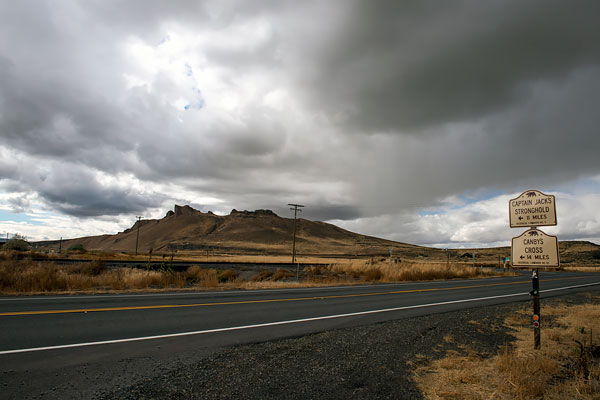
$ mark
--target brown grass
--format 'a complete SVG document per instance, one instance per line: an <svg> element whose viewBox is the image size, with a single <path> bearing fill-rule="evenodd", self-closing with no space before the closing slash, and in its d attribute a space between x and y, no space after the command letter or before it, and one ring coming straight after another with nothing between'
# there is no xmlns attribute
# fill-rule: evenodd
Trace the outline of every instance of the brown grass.
<svg viewBox="0 0 600 400"><path fill-rule="evenodd" d="M511 346L506 346L494 357L483 357L476 354L460 354L455 351L447 352L446 357L419 368L415 371L415 380L427 399L600 399L600 340L598 336L600 329L600 309L599 298L594 298L589 304L579 305L563 305L542 308L543 315L541 336L542 348L534 351L529 307L506 319L505 324L514 329L516 340Z"/></svg>
<svg viewBox="0 0 600 400"><path fill-rule="evenodd" d="M192 284L203 287L213 288L218 286L219 282L217 275L217 271L214 269L205 269L198 266L192 266L187 269L186 274L187 278Z"/></svg>
<svg viewBox="0 0 600 400"><path fill-rule="evenodd" d="M0 293L8 294L62 292L148 289L157 288L166 289L190 287L199 288L212 288L218 286L216 270L191 267L185 272L161 271L152 271L130 268L105 268L102 262L96 261L89 263L82 263L64 266L46 262L42 263L26 259L9 258L0 261Z"/></svg>
<svg viewBox="0 0 600 400"><path fill-rule="evenodd" d="M328 268L332 271L340 273L344 273L350 276L357 277L364 281L372 282L379 281L384 282L415 281L462 278L463 279L475 278L485 276L498 276L497 272L490 268L473 268L471 264L435 262L405 261L390 264L389 261L356 260L349 263L339 264L333 264Z"/></svg>
<svg viewBox="0 0 600 400"><path fill-rule="evenodd" d="M229 282L235 281L238 276L237 272L231 269L225 269L227 270L218 271L217 276L218 276L218 280L220 283Z"/></svg>
<svg viewBox="0 0 600 400"><path fill-rule="evenodd" d="M97 291L113 291L153 289L159 290L221 288L229 289L238 288L315 286L353 284L363 282L386 282L441 279L466 278L495 275L491 269L485 268L481 269L462 264L429 263L405 261L393 264L383 261L357 260L335 263L328 266L314 266L301 270L301 282L296 282L296 273L290 269L279 268L275 270L266 268L255 273L244 273L231 269L219 270L197 266L193 266L182 272L167 270L144 270L132 268L106 268L102 261L83 262L70 265L61 265L50 262L36 262L31 258L40 256L34 253L20 254L7 252L0 255L0 292L4 294Z"/></svg>

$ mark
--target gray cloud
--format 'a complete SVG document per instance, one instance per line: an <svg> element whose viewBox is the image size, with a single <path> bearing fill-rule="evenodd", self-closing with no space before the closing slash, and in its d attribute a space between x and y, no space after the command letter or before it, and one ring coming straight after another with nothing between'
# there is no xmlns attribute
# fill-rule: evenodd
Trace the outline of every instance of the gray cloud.
<svg viewBox="0 0 600 400"><path fill-rule="evenodd" d="M39 159L34 156L21 158L11 174L4 175L0 181L0 190L6 192L16 192L20 194L7 200L15 212L29 211L32 196L43 200L49 209L62 213L78 217L108 216L121 214L140 213L162 203L167 196L156 192L149 188L142 189L130 186L130 181L119 182L118 177L107 179L107 175L81 164L47 159Z"/></svg>
<svg viewBox="0 0 600 400"><path fill-rule="evenodd" d="M95 176L88 171L80 170L78 171L67 171L57 172L45 179L42 185L37 187L38 193L51 205L56 209L66 214L82 217L87 217L101 215L109 215L133 213L140 212L157 204L163 197L150 193L136 193L132 188L112 187L101 184Z"/></svg>
<svg viewBox="0 0 600 400"><path fill-rule="evenodd" d="M20 196L16 196L18 197L13 197L9 198L7 202L10 207L12 212L17 213L19 213L28 212L30 208L30 202L28 198Z"/></svg>
<svg viewBox="0 0 600 400"><path fill-rule="evenodd" d="M600 28L596 21L600 5L590 0L575 5L557 1L441 2L344 1L262 2L219 1L209 2L103 1L60 2L27 1L0 3L0 189L7 193L16 190L37 195L58 212L78 216L120 215L160 207L167 201L202 203L195 198L210 197L220 200L217 210L269 208L285 216L287 202L306 204L305 218L350 220L396 214L394 225L378 224L387 232L412 221L407 212L437 203L449 196L477 190L511 191L533 185L546 187L600 173L597 105L600 101ZM154 64L135 64L125 47L133 40L155 50L173 30L189 38L181 61L169 53L161 61L189 76L189 82L162 72L153 72ZM99 175L130 176L152 187L178 186L185 193L137 192L113 179L100 181ZM127 76L134 66L149 81L128 86ZM187 111L171 102L184 100L195 106ZM424 230L418 240L435 242Z"/></svg>
<svg viewBox="0 0 600 400"><path fill-rule="evenodd" d="M600 35L600 29L595 17L600 10L600 5L591 1L578 8L560 1L522 3L511 1L488 3L467 1L452 5L435 2L376 2L358 3L343 15L330 37L318 40L309 36L308 63L314 63L312 76L303 77L309 81L310 99L333 115L343 115L348 127L355 131L396 132L407 133L450 122L470 121L511 106L521 95L520 88L532 82L563 79L582 66L598 65L600 54L596 41Z"/></svg>

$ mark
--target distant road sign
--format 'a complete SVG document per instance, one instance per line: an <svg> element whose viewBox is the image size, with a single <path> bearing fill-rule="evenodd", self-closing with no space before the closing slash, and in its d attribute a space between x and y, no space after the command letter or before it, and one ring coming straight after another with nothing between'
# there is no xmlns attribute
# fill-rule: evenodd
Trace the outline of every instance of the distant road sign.
<svg viewBox="0 0 600 400"><path fill-rule="evenodd" d="M551 226L557 225L555 201L555 196L543 194L542 192L535 190L528 190L516 198L509 201L509 216L511 228L526 227Z"/></svg>
<svg viewBox="0 0 600 400"><path fill-rule="evenodd" d="M555 236L548 235L537 229L529 229L519 236L512 239L511 256L513 266L534 267L559 267L558 238Z"/></svg>

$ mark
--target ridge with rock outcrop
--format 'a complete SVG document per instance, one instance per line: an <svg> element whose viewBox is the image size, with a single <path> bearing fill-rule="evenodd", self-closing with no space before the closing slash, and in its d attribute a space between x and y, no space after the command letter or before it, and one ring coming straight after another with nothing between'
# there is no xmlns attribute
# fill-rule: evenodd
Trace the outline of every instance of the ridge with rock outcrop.
<svg viewBox="0 0 600 400"><path fill-rule="evenodd" d="M240 211L233 209L229 215L221 216L210 212L202 212L187 205L176 206L161 219L138 220L132 227L114 235L94 236L69 240L65 242L66 247L81 244L88 250L127 252L135 251L136 238L139 232L138 251L145 254L149 251L167 253L179 251L207 251L235 254L263 254L268 255L289 254L293 238L294 220L290 218L282 218L270 210ZM366 254L389 254L390 247L398 251L416 251L421 247L354 233L328 223L303 219L297 219L296 243L298 254L328 254L353 255L357 253Z"/></svg>
<svg viewBox="0 0 600 400"><path fill-rule="evenodd" d="M211 212L202 212L187 205L176 205L161 219L149 219L136 222L132 227L114 235L104 235L80 238L63 241L62 248L66 249L76 245L81 245L88 250L131 253L135 251L137 234L139 229L138 253L168 254L255 255L290 255L292 247L294 219L280 217L270 210L240 211L233 209L229 215L217 215ZM297 219L296 251L298 255L347 257L364 256L389 256L391 249L395 258L404 258L445 261L449 260L470 262L474 251L477 264L501 265L501 258L510 256L510 247L447 250L407 244L354 233L328 223ZM559 248L561 265L600 265L600 246L591 242L579 241L560 241ZM37 245L58 250L58 241L45 241Z"/></svg>

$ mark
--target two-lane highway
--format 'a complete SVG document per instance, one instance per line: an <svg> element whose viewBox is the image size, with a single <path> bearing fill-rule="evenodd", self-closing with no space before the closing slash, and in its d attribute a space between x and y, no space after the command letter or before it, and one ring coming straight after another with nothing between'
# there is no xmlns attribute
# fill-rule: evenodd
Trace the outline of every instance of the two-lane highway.
<svg viewBox="0 0 600 400"><path fill-rule="evenodd" d="M303 324L322 325L324 330L330 326L329 320L349 318L361 323L397 318L411 310L419 310L416 314L431 313L495 303L525 300L532 283L526 274L519 277L456 281L292 289L216 292L34 297L0 298L0 355L15 352L25 352L43 349L90 345L103 342L136 341L158 336L173 337L207 332L246 329L263 326L275 326L285 324ZM557 273L542 273L542 295L590 287L600 282L600 277L596 275Z"/></svg>
<svg viewBox="0 0 600 400"><path fill-rule="evenodd" d="M467 280L313 288L213 292L18 297L0 297L0 362L3 370L0 378L6 387L25 381L32 373L38 380L37 386L49 385L48 376L72 373L73 367L98 363L107 368L123 359L130 360L140 369L144 358L151 356L166 360L181 359L196 353L205 354L233 344L255 342L337 328L502 303L528 300L531 283L529 272L521 276ZM600 275L557 272L542 272L541 277L541 298L583 290L600 292Z"/></svg>

